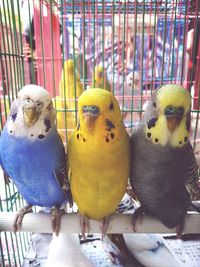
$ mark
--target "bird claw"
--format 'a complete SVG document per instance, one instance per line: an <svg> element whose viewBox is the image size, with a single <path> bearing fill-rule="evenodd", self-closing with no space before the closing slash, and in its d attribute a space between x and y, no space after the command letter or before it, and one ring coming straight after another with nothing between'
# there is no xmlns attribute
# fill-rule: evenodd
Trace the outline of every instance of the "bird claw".
<svg viewBox="0 0 200 267"><path fill-rule="evenodd" d="M176 233L178 238L181 239L182 238L182 234L184 229L185 223L185 219L184 218L180 221L179 225L176 226Z"/></svg>
<svg viewBox="0 0 200 267"><path fill-rule="evenodd" d="M16 233L16 232L21 230L22 224L23 219L25 214L32 212L33 212L32 207L32 205L28 205L26 206L18 211L18 212L14 221L13 226L13 232Z"/></svg>
<svg viewBox="0 0 200 267"><path fill-rule="evenodd" d="M104 217L101 221L100 219L100 229L102 236L102 241L105 236L109 225L109 224L111 217L112 216L108 216Z"/></svg>
<svg viewBox="0 0 200 267"><path fill-rule="evenodd" d="M4 180L6 185L10 185L8 184L11 182L10 178L8 174L4 172Z"/></svg>
<svg viewBox="0 0 200 267"><path fill-rule="evenodd" d="M65 213L64 209L60 209L56 207L52 209L51 212L51 224L53 233L57 234L55 235L57 236L59 235L61 223L61 218L64 214Z"/></svg>
<svg viewBox="0 0 200 267"><path fill-rule="evenodd" d="M86 216L80 214L79 219L80 217L80 221L81 233L83 239L86 240L86 232L88 233L90 229L89 220Z"/></svg>
<svg viewBox="0 0 200 267"><path fill-rule="evenodd" d="M143 212L144 210L142 206L140 206L140 207L136 209L132 216L132 221L133 231L136 232L136 221L138 220L141 225L143 218L144 213L143 215Z"/></svg>

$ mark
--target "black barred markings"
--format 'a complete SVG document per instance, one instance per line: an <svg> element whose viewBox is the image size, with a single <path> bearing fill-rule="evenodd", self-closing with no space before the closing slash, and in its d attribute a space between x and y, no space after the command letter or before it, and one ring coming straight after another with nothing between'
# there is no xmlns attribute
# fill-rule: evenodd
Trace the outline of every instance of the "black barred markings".
<svg viewBox="0 0 200 267"><path fill-rule="evenodd" d="M150 119L147 123L147 128L150 129L153 127L155 127L155 124L157 120L157 118L154 118Z"/></svg>
<svg viewBox="0 0 200 267"><path fill-rule="evenodd" d="M110 130L115 129L115 125L114 124L111 120L107 119L105 119L105 123L107 128L106 127L106 131L112 131Z"/></svg>
<svg viewBox="0 0 200 267"><path fill-rule="evenodd" d="M46 127L45 133L46 132L48 132L50 130L51 126L50 120L48 119L44 119L44 123Z"/></svg>

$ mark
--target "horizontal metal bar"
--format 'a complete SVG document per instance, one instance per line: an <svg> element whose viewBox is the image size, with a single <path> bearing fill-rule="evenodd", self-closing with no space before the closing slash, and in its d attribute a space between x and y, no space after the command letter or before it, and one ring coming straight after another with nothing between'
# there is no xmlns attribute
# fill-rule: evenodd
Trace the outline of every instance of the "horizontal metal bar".
<svg viewBox="0 0 200 267"><path fill-rule="evenodd" d="M4 52L0 52L0 55L12 57L16 57L23 58L26 56L23 54L12 53Z"/></svg>
<svg viewBox="0 0 200 267"><path fill-rule="evenodd" d="M41 213L34 213L26 214L24 218L21 231L24 232L47 233L52 233L51 225L51 221L50 214L39 212ZM177 229L168 229L161 223L157 220L149 216L144 215L142 222L137 222L136 227L136 233L175 233ZM131 214L114 214L111 219L108 229L107 233L133 233L133 228L131 222ZM60 233L80 233L79 218L78 213L70 213L62 216L61 222L61 226ZM186 215L184 233L200 233L200 214L198 213L191 212ZM12 227L16 214L15 212L0 212L0 231L12 231ZM90 220L90 233L100 233L99 222L95 220Z"/></svg>

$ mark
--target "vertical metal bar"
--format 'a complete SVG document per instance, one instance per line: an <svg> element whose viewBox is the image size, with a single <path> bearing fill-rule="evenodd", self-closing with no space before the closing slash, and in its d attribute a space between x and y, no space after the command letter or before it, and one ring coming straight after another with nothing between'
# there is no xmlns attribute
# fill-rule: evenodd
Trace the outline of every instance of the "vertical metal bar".
<svg viewBox="0 0 200 267"><path fill-rule="evenodd" d="M86 28L85 17L85 2L86 1L82 0L82 7L83 7L82 11L83 9L82 14L82 25L83 33L82 31L83 35L83 44L82 42L83 46L83 83L85 89L86 86L86 82L85 78L86 76L85 61L86 50L85 47L85 33L86 29L84 28ZM76 115L76 123L77 121L77 103L75 103ZM75 96L76 98L76 95Z"/></svg>
<svg viewBox="0 0 200 267"><path fill-rule="evenodd" d="M6 32L5 37L6 35L6 41L4 38L4 34L2 34L2 38L4 47L4 51L7 53L8 51L8 56L5 57L5 61L7 62L8 60L9 64L9 69L10 73L9 73L11 77L7 79L9 80L8 81L10 80L11 85L8 87L11 88L12 94L12 98L14 95L14 88L12 76L12 67L10 58L11 56L10 44L9 39L8 27L9 25L11 30L11 27L10 22L8 26L7 19L5 4L5 1L3 0L3 4L4 16L6 28ZM6 45L7 43L7 48L9 49L6 49ZM6 84L9 85L9 83ZM3 26L3 23L2 24ZM6 64L7 66L7 63ZM9 97L9 94L8 95Z"/></svg>
<svg viewBox="0 0 200 267"><path fill-rule="evenodd" d="M164 26L164 31L163 46L162 60L161 75L161 86L163 83L163 79L164 69L165 53L166 37L167 20L167 8L168 0L166 0L165 5L165 15L164 19L165 17Z"/></svg>
<svg viewBox="0 0 200 267"><path fill-rule="evenodd" d="M196 78L194 86L197 86L196 90L198 90L198 96L197 111L196 122L194 132L194 143L196 142L199 122L200 114L200 82L199 73L196 72L199 71L200 67L200 58L199 60L200 52L200 43L197 44L197 41L200 37L200 33L198 28L197 30L197 27L199 19L200 14L199 13L200 8L200 4L198 0L196 0L195 20L194 25L194 32L193 49L192 60L193 64L191 73L190 78L190 85L191 83L193 78ZM192 75L193 73L193 77ZM196 58L195 57L196 55ZM195 61L196 60L196 63ZM190 88L191 90L191 87Z"/></svg>
<svg viewBox="0 0 200 267"><path fill-rule="evenodd" d="M24 64L23 49L22 31L21 18L20 10L19 5L19 1L17 1L17 6L19 21L19 32L20 48L20 55L21 53L20 63L19 65L21 66L20 71L21 77L20 82L21 80L20 87L22 87L25 83L24 68Z"/></svg>
<svg viewBox="0 0 200 267"><path fill-rule="evenodd" d="M53 83L53 88L54 96L56 96L56 89L55 74L55 67L54 52L54 44L53 29L53 22L52 15L53 17L52 1L50 1L50 24L51 40L51 49L52 47L51 61L52 69L51 67L52 71Z"/></svg>
<svg viewBox="0 0 200 267"><path fill-rule="evenodd" d="M154 69L155 65L154 67L155 57L155 49L156 37L155 39L156 34L157 20L157 0L155 0L154 9L154 20L153 27L154 31L153 32L152 47L152 73L151 71L152 81L153 81L152 83L153 87L152 85L151 89L152 87L151 92L152 94L152 89L155 89L155 76Z"/></svg>
<svg viewBox="0 0 200 267"><path fill-rule="evenodd" d="M185 4L185 9L184 24L183 45L182 59L181 70L181 85L183 84L183 80L186 79L187 79L187 74L185 78L184 76L185 68L185 64L186 54L187 52L185 48L187 44L186 45L187 39L187 31L188 17L187 12L188 14L188 1L186 1Z"/></svg>
<svg viewBox="0 0 200 267"><path fill-rule="evenodd" d="M16 89L18 92L19 87L20 87L19 83L20 75L21 75L19 69L19 56L20 54L18 42L17 30L16 27L15 12L13 4L13 1L10 1L11 8L11 12L13 25L14 44L15 48L15 52L14 54L16 55L13 55L14 63L16 66L15 74L16 76L16 82L17 86Z"/></svg>
<svg viewBox="0 0 200 267"><path fill-rule="evenodd" d="M45 57L44 43L43 39L44 41L43 34L43 2L41 1L39 1L40 17L40 36L42 51L42 63L44 82L44 86L46 89L46 80L45 65L46 58Z"/></svg>
<svg viewBox="0 0 200 267"><path fill-rule="evenodd" d="M8 243L7 233L5 231L4 233L5 239L6 251L9 252L9 248ZM8 257L8 262L10 267L11 265L11 260L10 255L11 254L7 253Z"/></svg>
<svg viewBox="0 0 200 267"><path fill-rule="evenodd" d="M173 29L173 37L172 48L172 52L171 52L169 57L170 59L170 63L168 64L171 64L171 76L170 74L171 78L170 80L171 84L173 80L174 68L174 62L175 50L174 46L176 33L176 25L177 21L176 16L177 4L177 0L175 2L175 8L174 6L174 2L173 5L173 11L172 11L173 13L175 9L174 22L174 24L172 20L172 22L174 26Z"/></svg>
<svg viewBox="0 0 200 267"><path fill-rule="evenodd" d="M1 233L0 234L0 247L1 257L1 261L2 267L6 267L5 264L4 254L3 250L3 246L2 242Z"/></svg>
<svg viewBox="0 0 200 267"><path fill-rule="evenodd" d="M102 64L103 68L102 79L103 77L102 81L102 85L106 84L105 83L105 79L104 76L105 78L104 74L105 76L104 72L105 68L104 69L105 63L105 56L104 45L104 41L105 27L104 22L105 24L105 12L104 8L105 2L106 1L102 0L102 37L101 35L102 43Z"/></svg>
<svg viewBox="0 0 200 267"><path fill-rule="evenodd" d="M7 58L8 58L7 54L5 41L4 34L3 22L2 18L2 14L0 11L0 16L1 32L2 32L1 36L3 45L3 50L2 52L2 47L0 43L0 52L1 60L2 76L4 97L4 107L6 106L5 99L6 86L5 88L6 84L7 86L7 90L9 86L8 66L8 62ZM5 107L5 118L7 118L7 110ZM4 58L5 65L5 69L4 70L3 59ZM8 99L10 105L10 98L8 95ZM6 82L5 80L6 77ZM9 96L8 92L7 93ZM1 118L2 120L2 115ZM3 54L4 52L4 56Z"/></svg>
<svg viewBox="0 0 200 267"><path fill-rule="evenodd" d="M144 33L145 17L145 1L143 1L142 10L142 50L141 65L141 88L140 103L139 111L140 113L140 119L141 121L142 111L142 107L143 91L143 81L144 65Z"/></svg>
<svg viewBox="0 0 200 267"><path fill-rule="evenodd" d="M64 67L64 63L65 59L64 60L65 50L65 41L64 43L65 37L64 39L66 32L65 33L64 28L65 30L64 23L66 24L66 17L64 21L64 13L65 15L64 7L67 8L64 6L64 2L65 1L61 0L61 6L60 10L61 14L60 16L61 20L62 36L62 72L63 76L61 76L61 80L62 78L64 83L64 88L66 88L66 83ZM66 94L66 90L63 91L65 92L59 92L60 96L64 97L64 101L62 103L64 102L64 111L58 111L56 112L60 112L64 113L64 127L67 131L68 124L67 126L67 111L66 113L67 107ZM65 132L65 140L67 140L68 135L66 130ZM56 100L55 103L55 109L57 110L56 104Z"/></svg>
<svg viewBox="0 0 200 267"><path fill-rule="evenodd" d="M137 0L135 0L134 5L134 26L133 30L134 34L133 47L134 47L133 64L133 72L132 79L133 83L132 84L131 101L131 121L130 123L131 131L132 133L133 123L133 118L135 107L134 88L135 89L134 81L135 77L136 60L136 53L137 37L137 22L138 14L137 16L138 8L138 4ZM141 89L142 91L142 88Z"/></svg>
<svg viewBox="0 0 200 267"><path fill-rule="evenodd" d="M94 56L93 66L93 70L92 74L94 72L95 68L96 61L95 58L96 48L95 50L96 38L96 23L95 8L95 1L93 1L93 8L92 6L93 10L93 50L92 52ZM94 80L94 88L95 86L95 78Z"/></svg>
<svg viewBox="0 0 200 267"><path fill-rule="evenodd" d="M14 257L15 266L17 266L17 263L15 255L15 249L14 245L13 234L11 232L9 233L10 235L12 247L12 249Z"/></svg>
<svg viewBox="0 0 200 267"><path fill-rule="evenodd" d="M16 243L17 253L19 260L19 265L22 266L22 264L20 254L19 246L17 238L17 235L13 235L15 236ZM11 232L11 234L12 234L12 233ZM16 253L16 250L15 251ZM14 255L15 257L15 254Z"/></svg>
<svg viewBox="0 0 200 267"><path fill-rule="evenodd" d="M115 16L116 18L115 13L115 4L113 0L112 5L112 56L111 54L112 60L112 91L114 95L115 93L115 76L114 78L115 74L114 68L115 66L115 57L114 55L115 51L114 53L115 41Z"/></svg>
<svg viewBox="0 0 200 267"><path fill-rule="evenodd" d="M11 2L7 0L7 6L8 14L8 18L10 31L11 35L10 33L11 41L11 50L10 59L12 58L13 67L13 71L11 71L11 77L13 78L14 75L14 81L15 85L14 87L15 91L15 95L17 95L17 79L16 72L15 59L14 54L15 56L14 46L15 48L15 41L13 37L12 30L11 31L12 27L11 18L10 10L10 6L9 2Z"/></svg>
<svg viewBox="0 0 200 267"><path fill-rule="evenodd" d="M30 0L28 0L28 10L29 22L29 26L30 32L29 30L30 38L30 54L31 58L30 63L31 73L30 71L31 79L32 79L34 84L36 84L36 79L34 69L34 59L33 48L32 41L34 38L34 37L31 30L31 23L33 23L33 28L34 26L34 22L32 16L31 18L31 13ZM34 5L33 3L32 8L33 8L33 4ZM33 11L32 9L32 14L33 12Z"/></svg>
<svg viewBox="0 0 200 267"><path fill-rule="evenodd" d="M74 104L74 108L73 112L75 113L75 118L77 124L77 104L76 100L77 94L76 82L76 78L75 61L75 42L74 37L75 35L74 16L75 11L74 6L74 0L72 2L72 31L73 39L72 37L73 43L73 60L74 64L73 68L74 84L74 100L73 98ZM83 22L84 32L85 30L85 9L84 0L83 2ZM84 77L84 87L85 85L85 73L83 69ZM84 33L84 37L83 37L85 41L85 31ZM69 84L68 88L68 90L70 86ZM85 52L84 55L85 57ZM68 74L69 76L69 73Z"/></svg>
<svg viewBox="0 0 200 267"><path fill-rule="evenodd" d="M122 50L122 84L123 82L122 89L122 112L124 112L124 102L125 104L124 95L124 84L125 76L124 71L125 51L125 44L126 28L126 0L123 5L123 35Z"/></svg>

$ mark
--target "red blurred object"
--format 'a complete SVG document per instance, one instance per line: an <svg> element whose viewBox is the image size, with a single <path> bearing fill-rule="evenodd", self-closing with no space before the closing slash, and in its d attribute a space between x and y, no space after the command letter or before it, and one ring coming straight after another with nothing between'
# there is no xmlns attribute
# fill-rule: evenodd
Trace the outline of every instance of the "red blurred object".
<svg viewBox="0 0 200 267"><path fill-rule="evenodd" d="M35 58L37 62L37 81L38 85L44 86L49 92L51 96L55 96L59 90L59 84L61 73L62 68L61 61L61 57L60 34L60 30L59 17L53 13L51 15L50 5L41 3L41 7L39 10L35 5L34 10L34 20L35 38L36 48L35 53L36 57Z"/></svg>

